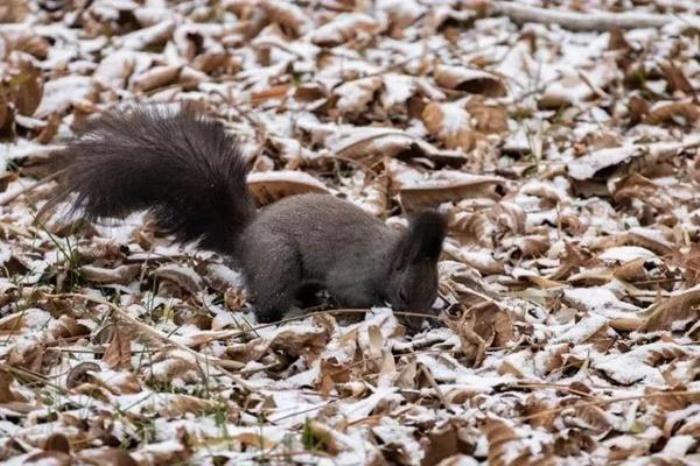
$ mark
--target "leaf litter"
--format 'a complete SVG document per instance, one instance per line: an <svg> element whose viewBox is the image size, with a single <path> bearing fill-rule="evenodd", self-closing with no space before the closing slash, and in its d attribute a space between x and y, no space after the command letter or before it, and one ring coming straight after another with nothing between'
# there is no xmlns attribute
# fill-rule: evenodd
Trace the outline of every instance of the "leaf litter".
<svg viewBox="0 0 700 466"><path fill-rule="evenodd" d="M11 0L0 6L0 228L0 460L5 464L312 464L327 465L697 464L700 459L700 290L700 205L699 6L686 0L556 2L380 0L300 2L239 0L51 1ZM174 247L144 215L90 225L78 219L33 222L51 192L60 163L50 155L99 111L116 105L153 102L186 102L215 114L237 135L252 167L248 182L259 206L299 193L320 192L341 196L400 229L404 213L435 206L448 215L450 232L440 264L440 319L411 335L390 309L338 310L291 316L276 325L256 325L240 277L223 259L192 246Z"/></svg>

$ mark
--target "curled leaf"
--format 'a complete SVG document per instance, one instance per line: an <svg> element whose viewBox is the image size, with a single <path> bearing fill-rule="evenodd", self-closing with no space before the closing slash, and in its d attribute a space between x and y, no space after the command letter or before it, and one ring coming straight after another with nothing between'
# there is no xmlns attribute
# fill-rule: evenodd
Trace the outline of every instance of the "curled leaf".
<svg viewBox="0 0 700 466"><path fill-rule="evenodd" d="M460 90L475 94L480 94L489 97L501 97L507 95L507 90L501 78L495 74L479 70L458 66L438 65L435 70L434 75L435 81L441 86L451 89Z"/></svg>
<svg viewBox="0 0 700 466"><path fill-rule="evenodd" d="M293 171L275 171L273 172L259 172L249 174L247 180L248 186L256 200L257 205L265 205L276 201L284 197L298 194L309 193L327 193L328 191L324 184L305 172Z"/></svg>

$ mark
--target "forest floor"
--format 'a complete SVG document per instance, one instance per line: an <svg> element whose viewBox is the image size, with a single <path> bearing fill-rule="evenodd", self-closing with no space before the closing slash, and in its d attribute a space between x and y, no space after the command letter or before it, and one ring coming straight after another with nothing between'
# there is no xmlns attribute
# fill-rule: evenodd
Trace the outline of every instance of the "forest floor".
<svg viewBox="0 0 700 466"><path fill-rule="evenodd" d="M700 124L700 6L694 0L529 0L525 1L325 0L289 2L270 0L5 0L0 7L0 430L0 461L4 464L132 464L507 465L687 465L700 463ZM399 229L410 212L432 205L449 214L449 234L440 263L441 318L410 336L390 308L314 314L273 325L256 325L239 276L216 256L191 247L177 248L140 213L119 222L89 223L56 215L47 223L34 222L36 213L56 186L51 154L96 114L119 103L187 101L215 115L240 137L253 169L248 182L260 206L297 192L324 191L346 198Z"/></svg>

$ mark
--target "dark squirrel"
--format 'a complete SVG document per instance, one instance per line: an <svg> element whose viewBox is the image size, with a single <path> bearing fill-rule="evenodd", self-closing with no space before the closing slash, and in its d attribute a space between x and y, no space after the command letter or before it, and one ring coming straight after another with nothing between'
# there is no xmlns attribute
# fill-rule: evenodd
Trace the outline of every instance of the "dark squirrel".
<svg viewBox="0 0 700 466"><path fill-rule="evenodd" d="M72 192L77 193L72 209L80 209L88 219L121 216L135 210L150 209L160 227L181 242L199 241L199 246L227 255L243 273L259 322L279 321L308 288L325 289L338 304L345 307L362 308L389 303L395 309L428 314L437 296L437 264L446 232L446 221L438 212L426 211L413 216L407 230L403 232L390 227L352 204L328 194L304 194L287 197L258 211L246 184L247 166L239 152L236 137L227 133L221 123L186 108L174 112L149 106L107 113L87 125L85 132L57 155L69 161L49 207L67 199Z"/></svg>

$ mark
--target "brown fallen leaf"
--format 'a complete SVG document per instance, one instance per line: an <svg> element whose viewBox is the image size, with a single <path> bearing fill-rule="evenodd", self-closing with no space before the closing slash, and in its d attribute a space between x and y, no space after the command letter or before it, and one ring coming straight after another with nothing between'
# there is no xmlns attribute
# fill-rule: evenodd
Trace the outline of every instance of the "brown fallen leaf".
<svg viewBox="0 0 700 466"><path fill-rule="evenodd" d="M435 81L441 86L451 89L460 90L475 94L480 94L489 97L501 97L507 95L507 90L502 80L497 74L475 69L458 66L439 65L435 68L434 75Z"/></svg>
<svg viewBox="0 0 700 466"><path fill-rule="evenodd" d="M700 395L696 392L690 390L685 386L679 385L663 389L657 389L653 387L645 387L644 392L646 396L644 399L644 404L655 406L666 411L680 411L685 409L692 405L697 405L700 401Z"/></svg>
<svg viewBox="0 0 700 466"><path fill-rule="evenodd" d="M251 103L254 105L259 105L269 100L277 99L281 99L287 95L290 88L289 84L282 84L280 85L274 86L264 90L260 91L253 92L251 95Z"/></svg>
<svg viewBox="0 0 700 466"><path fill-rule="evenodd" d="M0 94L0 135L2 135L10 132L11 123L13 114L8 101L4 95ZM1 190L4 191L5 189Z"/></svg>
<svg viewBox="0 0 700 466"><path fill-rule="evenodd" d="M19 114L28 116L32 116L39 106L43 97L44 89L43 81L39 69L27 60L19 59L15 60L13 78L14 85L10 90L10 97L14 103L15 107Z"/></svg>
<svg viewBox="0 0 700 466"><path fill-rule="evenodd" d="M0 5L0 23L19 23L23 21L26 15L30 12L29 3L27 0L5 0L3 5Z"/></svg>
<svg viewBox="0 0 700 466"><path fill-rule="evenodd" d="M656 125L667 124L671 124L684 127L692 127L697 123L700 118L700 109L696 103L684 101L680 101L664 104L660 104L651 108L646 119L647 123Z"/></svg>
<svg viewBox="0 0 700 466"><path fill-rule="evenodd" d="M36 465L49 464L59 466L71 466L73 462L70 455L60 451L49 450L32 454L27 457L23 463L29 465L38 464Z"/></svg>
<svg viewBox="0 0 700 466"><path fill-rule="evenodd" d="M165 20L161 22L146 28L138 29L130 33L117 38L118 45L123 49L142 50L163 44L171 38L176 27L174 21L170 20Z"/></svg>
<svg viewBox="0 0 700 466"><path fill-rule="evenodd" d="M505 108L495 105L487 105L476 99L467 104L467 110L474 124L474 129L485 134L494 134L503 133L508 131L508 117Z"/></svg>
<svg viewBox="0 0 700 466"><path fill-rule="evenodd" d="M67 314L63 314L57 319L49 323L49 330L52 336L57 339L69 339L88 336L90 333L90 328L80 323L74 318Z"/></svg>
<svg viewBox="0 0 700 466"><path fill-rule="evenodd" d="M166 264L161 266L153 272L154 276L168 280L175 283L190 294L195 295L203 288L204 284L202 277L192 268L172 263L170 264Z"/></svg>
<svg viewBox="0 0 700 466"><path fill-rule="evenodd" d="M571 429L564 435L557 436L554 443L554 450L557 455L561 457L575 457L581 455L582 452L589 452L593 450L596 444L592 437L579 429Z"/></svg>
<svg viewBox="0 0 700 466"><path fill-rule="evenodd" d="M640 97L636 96L631 96L628 102L628 109L630 116L631 123L634 125L638 124L644 121L647 117L649 113L650 109L650 104L644 99Z"/></svg>
<svg viewBox="0 0 700 466"><path fill-rule="evenodd" d="M626 162L632 158L641 155L639 148L632 145L629 145L620 147L600 149L578 158L568 163L567 167L569 176L576 180L587 180L594 177L596 174L604 169Z"/></svg>
<svg viewBox="0 0 700 466"><path fill-rule="evenodd" d="M139 91L146 92L172 84L178 80L182 67L178 65L165 65L163 66L158 66L133 77L130 82L133 89Z"/></svg>
<svg viewBox="0 0 700 466"><path fill-rule="evenodd" d="M310 26L307 16L301 8L291 3L286 3L269 0L262 1L262 6L265 10L271 21L278 23L291 37L296 37L306 32Z"/></svg>
<svg viewBox="0 0 700 466"><path fill-rule="evenodd" d="M608 415L604 409L595 405L586 405L582 404L575 407L574 411L576 416L589 426L590 430L596 435L602 435L609 431L612 427L612 424L608 418Z"/></svg>
<svg viewBox="0 0 700 466"><path fill-rule="evenodd" d="M330 336L327 329L312 327L296 328L292 327L278 333L269 343L270 347L278 351L282 351L294 357L301 356L313 360L317 358L321 351L328 343Z"/></svg>
<svg viewBox="0 0 700 466"><path fill-rule="evenodd" d="M114 369L131 369L131 343L133 336L126 325L114 324L112 332L112 338L104 354L103 359L108 366Z"/></svg>
<svg viewBox="0 0 700 466"><path fill-rule="evenodd" d="M464 157L456 151L441 150L420 138L395 128L369 127L358 131L349 132L342 135L332 149L336 156L341 159L363 160L370 164L379 159L401 157L408 155L414 157L424 157L437 160L444 160L451 159L457 162L464 162Z"/></svg>
<svg viewBox="0 0 700 466"><path fill-rule="evenodd" d="M334 93L338 98L336 104L336 108L341 115L356 115L366 110L373 100L376 94L381 88L383 83L381 78L374 76L355 80L344 83L335 89Z"/></svg>
<svg viewBox="0 0 700 466"><path fill-rule="evenodd" d="M522 409L522 414L526 420L527 423L536 427L544 428L550 431L555 431L555 427L554 423L557 417L557 411L553 410L553 406L548 402L546 398L541 398L532 393L526 399Z"/></svg>
<svg viewBox="0 0 700 466"><path fill-rule="evenodd" d="M483 134L477 131L472 127L469 114L465 109L455 104L443 104L431 102L424 109L422 113L422 120L429 132L435 137L444 143L446 147L451 149L458 148L468 151L473 149L478 141L484 138Z"/></svg>
<svg viewBox="0 0 700 466"><path fill-rule="evenodd" d="M321 26L312 32L310 39L312 43L324 47L331 47L353 40L359 34L373 34L379 31L380 26L379 22L372 17L362 13L343 13L338 15L331 21Z"/></svg>
<svg viewBox="0 0 700 466"><path fill-rule="evenodd" d="M488 417L484 423L482 429L488 441L488 461L490 466L506 466L510 464L505 459L512 456L512 448L519 443L519 437L516 433L506 422L496 418Z"/></svg>
<svg viewBox="0 0 700 466"><path fill-rule="evenodd" d="M696 95L693 87L684 73L682 69L677 66L673 60L670 60L659 65L672 92L682 92L687 96Z"/></svg>
<svg viewBox="0 0 700 466"><path fill-rule="evenodd" d="M141 265L137 264L129 264L125 265L121 265L115 268L107 268L90 265L84 265L79 268L79 272L84 279L96 283L111 283L128 284L138 275L141 269Z"/></svg>
<svg viewBox="0 0 700 466"><path fill-rule="evenodd" d="M450 220L448 225L452 235L458 239L461 245L477 245L486 248L493 248L496 231L496 227L491 219L487 214L480 212L471 213L467 212L457 212ZM462 250L457 253L461 261L465 262L482 271L482 267L472 264Z"/></svg>
<svg viewBox="0 0 700 466"><path fill-rule="evenodd" d="M316 420L308 420L304 426L304 436L309 436L306 440L309 444L313 444L314 448L334 456L346 449L342 443L337 438L337 436L333 429L326 425Z"/></svg>
<svg viewBox="0 0 700 466"><path fill-rule="evenodd" d="M46 451L54 451L61 452L66 454L70 454L70 443L66 436L60 433L54 433L47 438L44 443L43 449Z"/></svg>
<svg viewBox="0 0 700 466"><path fill-rule="evenodd" d="M631 47L629 43L625 37L624 31L619 28L612 28L609 32L608 50L629 50Z"/></svg>
<svg viewBox="0 0 700 466"><path fill-rule="evenodd" d="M399 186L399 193L401 205L408 211L416 210L426 206L434 206L447 201L457 201L467 198L483 198L495 200L499 199L498 189L504 186L505 180L499 177L458 174L450 174L443 172L444 176L440 178L436 177L410 185Z"/></svg>
<svg viewBox="0 0 700 466"><path fill-rule="evenodd" d="M209 75L221 73L233 74L238 70L239 64L237 60L230 54L223 52L215 52L205 52L198 55L191 62L190 66Z"/></svg>
<svg viewBox="0 0 700 466"><path fill-rule="evenodd" d="M104 447L92 448L83 450L78 453L77 454L78 459L90 465L97 466L103 466L107 464L114 466L139 466L139 463L127 452L120 448Z"/></svg>
<svg viewBox="0 0 700 466"><path fill-rule="evenodd" d="M670 297L659 301L647 308L644 312L647 316L641 331L648 331L669 330L675 321L700 318L700 307L697 306L700 302L700 285L697 285L692 288L672 293Z"/></svg>
<svg viewBox="0 0 700 466"><path fill-rule="evenodd" d="M101 371L100 367L96 362L84 361L73 367L69 372L66 378L66 388L71 389L75 388L88 381L91 372L95 373Z"/></svg>
<svg viewBox="0 0 700 466"><path fill-rule="evenodd" d="M172 394L162 401L164 401L163 405L159 410L160 415L172 418L183 416L188 414L196 416L209 412L220 407L214 401L183 394Z"/></svg>
<svg viewBox="0 0 700 466"><path fill-rule="evenodd" d="M520 235L525 233L525 230L527 215L522 207L516 203L508 201L504 199L493 206L488 215L492 218L495 224L499 226L501 231L508 232Z"/></svg>
<svg viewBox="0 0 700 466"><path fill-rule="evenodd" d="M27 401L27 399L10 388L11 385L14 380L12 373L4 369L0 369L0 404L4 404L16 402L21 402L23 403Z"/></svg>
<svg viewBox="0 0 700 466"><path fill-rule="evenodd" d="M247 180L248 186L259 206L266 205L288 196L306 193L329 193L324 184L305 172L297 171L274 171L272 172L258 172L249 174Z"/></svg>

